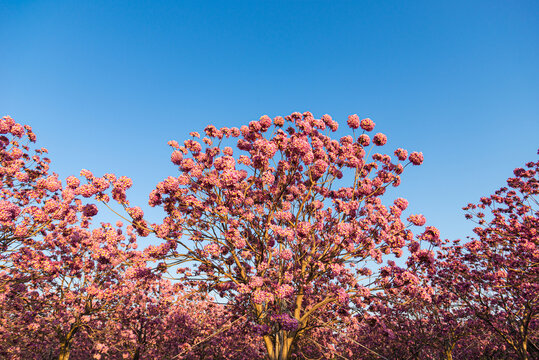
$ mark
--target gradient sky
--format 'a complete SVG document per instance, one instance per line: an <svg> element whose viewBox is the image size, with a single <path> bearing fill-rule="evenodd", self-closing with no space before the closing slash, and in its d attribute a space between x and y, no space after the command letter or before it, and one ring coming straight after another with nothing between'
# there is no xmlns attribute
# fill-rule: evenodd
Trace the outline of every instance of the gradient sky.
<svg viewBox="0 0 539 360"><path fill-rule="evenodd" d="M53 170L65 177L86 168L100 176L107 172L130 176L135 184L129 195L134 204L147 204L147 195L159 181L178 172L170 162L169 139L186 140L190 131L201 131L206 125L239 126L266 114L272 117L310 110L317 118L327 112L345 128L346 116L355 113L362 117L371 117L377 124L376 130L388 135L387 153L398 147L424 152L424 166L408 168L394 194L408 198L412 212L425 214L428 224L438 226L444 238L462 238L470 234L473 224L464 220L461 207L503 186L514 168L537 158L539 126L539 2L535 1L218 1L0 1L0 115L10 115L18 122L31 125L38 136L38 145L49 149ZM160 217L161 212L153 210L149 216Z"/></svg>

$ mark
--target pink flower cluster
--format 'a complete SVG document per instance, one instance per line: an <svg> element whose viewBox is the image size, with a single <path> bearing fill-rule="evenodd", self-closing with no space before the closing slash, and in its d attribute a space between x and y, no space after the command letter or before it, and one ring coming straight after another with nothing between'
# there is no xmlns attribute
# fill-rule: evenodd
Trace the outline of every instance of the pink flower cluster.
<svg viewBox="0 0 539 360"><path fill-rule="evenodd" d="M414 165L421 165L423 162L423 154L420 152L414 152L410 154L409 158L410 162Z"/></svg>
<svg viewBox="0 0 539 360"><path fill-rule="evenodd" d="M297 330L299 326L299 321L291 317L286 313L284 313L282 314L273 315L273 320L277 322L285 331L293 331Z"/></svg>
<svg viewBox="0 0 539 360"><path fill-rule="evenodd" d="M3 222L7 222L15 220L19 215L21 211L21 209L16 205L8 201L3 200L1 201L0 202L0 221Z"/></svg>
<svg viewBox="0 0 539 360"><path fill-rule="evenodd" d="M252 296L252 300L255 304L259 304L270 303L274 301L274 295L269 292L258 289L253 292Z"/></svg>
<svg viewBox="0 0 539 360"><path fill-rule="evenodd" d="M275 290L277 298L281 299L288 298L294 294L294 288L290 285L286 284L282 284L284 285L277 286L276 290Z"/></svg>
<svg viewBox="0 0 539 360"><path fill-rule="evenodd" d="M366 118L362 120L361 121L360 125L363 130L367 131L371 131L374 129L375 125L375 124L370 118Z"/></svg>
<svg viewBox="0 0 539 360"><path fill-rule="evenodd" d="M425 217L423 215L419 214L420 215L410 215L407 220L413 224L417 226L421 226L425 225L426 221Z"/></svg>

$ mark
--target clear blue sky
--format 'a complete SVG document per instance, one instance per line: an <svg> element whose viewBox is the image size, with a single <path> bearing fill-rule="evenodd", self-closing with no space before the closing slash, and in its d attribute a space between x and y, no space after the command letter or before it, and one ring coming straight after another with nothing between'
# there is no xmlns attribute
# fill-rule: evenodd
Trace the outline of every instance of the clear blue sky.
<svg viewBox="0 0 539 360"><path fill-rule="evenodd" d="M318 117L328 112L343 125L349 113L372 118L389 138L387 152L399 147L424 152L425 165L407 170L398 194L409 199L411 211L427 215L428 223L440 227L443 237L456 238L468 235L473 225L464 220L461 207L499 188L515 167L536 158L539 140L539 1L220 1L70 1L0 1L0 113L34 126L39 145L49 148L54 170L64 177L86 168L101 176L105 171L133 177L135 185L129 196L137 203L146 204L149 191L164 177L177 174L166 140L186 140L189 131L200 130L210 122L217 126L239 126L262 115L285 115L295 111L310 111Z"/></svg>

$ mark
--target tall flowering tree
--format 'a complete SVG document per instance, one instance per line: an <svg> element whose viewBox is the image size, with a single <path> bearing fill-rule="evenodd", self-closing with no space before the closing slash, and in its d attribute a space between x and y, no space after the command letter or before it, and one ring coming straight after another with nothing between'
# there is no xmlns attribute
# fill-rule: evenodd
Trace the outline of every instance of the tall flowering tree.
<svg viewBox="0 0 539 360"><path fill-rule="evenodd" d="M445 279L445 287L450 289L464 301L471 312L502 339L508 348L512 349L519 359L526 360L539 357L539 205L537 197L539 193L539 162L528 162L525 168L514 169L514 177L507 179L507 186L500 189L490 196L481 198L480 204L470 204L463 209L468 211L467 217L476 221L478 225L474 230L476 238L462 245L458 243L444 248L436 264L439 279Z"/></svg>
<svg viewBox="0 0 539 360"><path fill-rule="evenodd" d="M37 291L33 286L48 277L41 272L36 270L35 264L45 264L44 258L30 256L44 243L40 240L54 238L58 234L65 236L76 223L84 224L88 223L89 218L97 213L97 208L93 205L84 205L77 198L76 188L79 186L68 181L68 185L64 188L57 175L49 172L49 159L44 155L48 151L44 148L32 149L32 145L37 139L30 126L17 123L8 115L0 119L0 299L0 333L3 341L1 349L3 356L7 348L16 349L25 337L20 335L31 331L32 317L36 314L36 310L28 311L29 299L43 296L48 290ZM51 267L43 270L48 271L61 265L48 263ZM38 345L42 339L38 335L33 342ZM25 257L29 260L26 264L20 261ZM47 256L51 254L51 249L46 249Z"/></svg>
<svg viewBox="0 0 539 360"><path fill-rule="evenodd" d="M195 132L181 145L175 141L168 142L173 148L171 159L181 172L180 176L171 176L159 183L150 196L150 206L163 206L167 216L161 224L147 225L139 208L125 207L142 234L152 231L168 242L152 251L162 254L168 253L179 264L192 261L195 268L179 268L186 278L201 280L204 289L214 291L246 313L262 335L269 359L289 359L294 350L295 344L313 329L337 323L347 317L351 306L362 307L364 299L375 289L374 280L378 278L366 264L370 259L381 264L385 255L401 255L404 247L412 241L413 235L400 217L408 202L400 197L388 208L380 199L389 186L399 186L401 173L408 164L420 165L423 160L422 154L399 149L395 150L395 158L372 150L387 143L385 134L367 135L376 126L372 120L351 115L347 122L352 134L337 139L332 137L340 125L327 114L316 120L310 112L272 119L266 116L239 128L217 128L211 125L206 127L203 139ZM402 271L398 276L403 287L413 280L413 274ZM122 203L126 197L119 186L113 196ZM419 215L409 218L412 223L423 226L424 218ZM386 279L395 275L386 271Z"/></svg>
<svg viewBox="0 0 539 360"><path fill-rule="evenodd" d="M74 339L94 319L111 311L122 295L123 283L129 268L143 267L147 257L133 249L136 235L132 234L126 237L120 230L104 224L93 231L88 229L91 217L97 214L97 206L84 203L81 199L93 195L87 185L80 186L80 181L72 176L67 178L64 186L56 174L49 172L50 160L43 155L48 151L43 148L32 150L31 145L37 139L30 126L18 124L10 117L2 117L0 121L0 348L0 356L12 358L56 357L68 360ZM96 181L97 189L104 190L105 183Z"/></svg>

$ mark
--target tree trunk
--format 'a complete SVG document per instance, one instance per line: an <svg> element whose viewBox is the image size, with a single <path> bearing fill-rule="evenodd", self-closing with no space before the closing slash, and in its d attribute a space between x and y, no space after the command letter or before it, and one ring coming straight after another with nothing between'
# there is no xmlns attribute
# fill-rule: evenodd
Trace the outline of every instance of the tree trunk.
<svg viewBox="0 0 539 360"><path fill-rule="evenodd" d="M70 352L70 344L66 342L63 342L61 345L60 351L59 355L58 360L69 360Z"/></svg>
<svg viewBox="0 0 539 360"><path fill-rule="evenodd" d="M273 339L268 335L264 336L264 340L266 347L268 355L268 360L288 360L290 359L293 337L288 336L288 331L280 330Z"/></svg>
<svg viewBox="0 0 539 360"><path fill-rule="evenodd" d="M61 339L61 343L60 352L58 358L58 360L69 360L70 352L73 338L75 334L78 330L80 328L76 327L71 329L67 335Z"/></svg>
<svg viewBox="0 0 539 360"><path fill-rule="evenodd" d="M445 347L444 351L446 360L453 360L452 352L454 348L455 344L456 343L451 343L450 345L446 346Z"/></svg>

